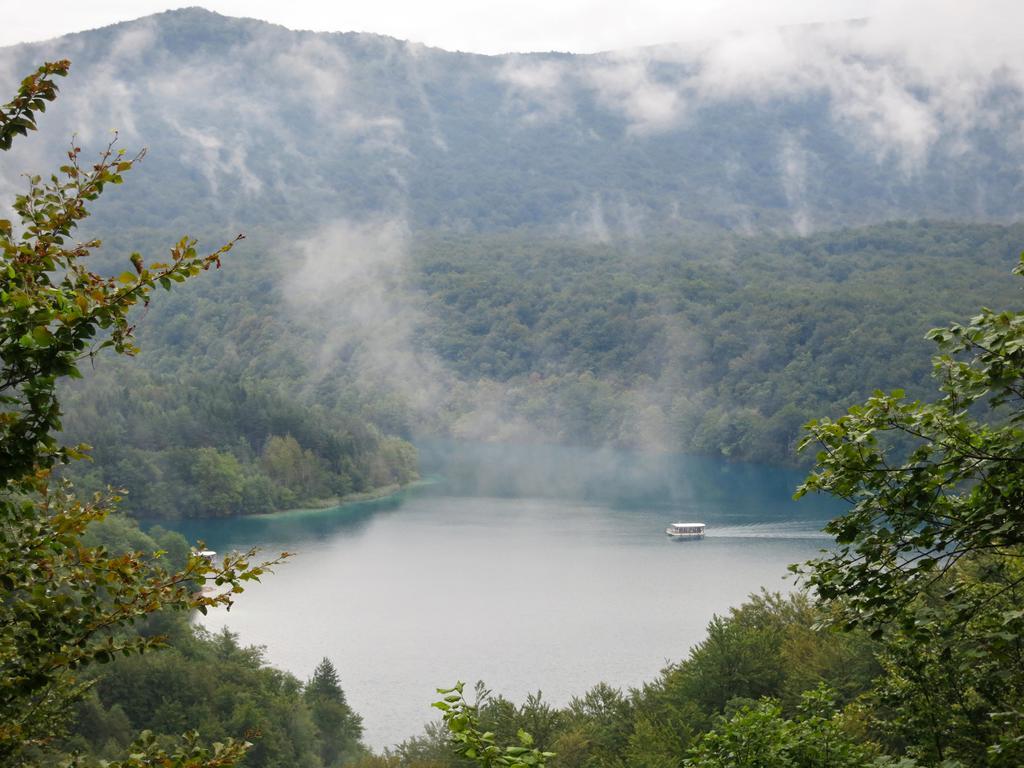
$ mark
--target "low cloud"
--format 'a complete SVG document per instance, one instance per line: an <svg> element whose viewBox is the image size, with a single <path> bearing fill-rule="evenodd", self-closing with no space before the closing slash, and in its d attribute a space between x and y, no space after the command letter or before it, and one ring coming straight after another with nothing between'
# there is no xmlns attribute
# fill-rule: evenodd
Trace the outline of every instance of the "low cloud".
<svg viewBox="0 0 1024 768"><path fill-rule="evenodd" d="M561 119L573 110L569 91L568 66L562 61L515 55L510 55L505 60L498 74L499 81L505 85L509 111L518 115L520 120L528 124Z"/></svg>
<svg viewBox="0 0 1024 768"><path fill-rule="evenodd" d="M316 345L315 359L310 361L307 382L315 390L322 382L355 374L355 381L364 392L387 392L399 395L415 414L419 428L432 433L449 428L457 437L486 441L519 440L545 441L539 430L517 414L511 401L516 397L506 384L487 380L463 382L421 337L430 322L425 311L425 298L412 280L409 227L401 216L381 216L336 219L293 247L288 259L287 277L282 285L287 315L304 326Z"/></svg>
<svg viewBox="0 0 1024 768"><path fill-rule="evenodd" d="M358 370L365 386L398 390L414 408L423 413L443 399L444 368L431 352L415 342L415 333L424 321L415 290L408 285L409 229L402 218L378 216L359 220L341 218L330 222L309 238L297 244L298 265L292 264L282 288L289 311L306 325L318 341L318 357L310 373L318 380L335 374L339 364Z"/></svg>
<svg viewBox="0 0 1024 768"><path fill-rule="evenodd" d="M582 205L574 211L562 229L567 234L595 243L608 243L611 239L611 232L605 217L604 206L601 196L594 192L589 201Z"/></svg>
<svg viewBox="0 0 1024 768"><path fill-rule="evenodd" d="M969 192L949 204L924 190L925 171L952 170L959 191L975 182L977 214L1005 216L1010 207L997 182L972 171L996 160L1011 172L1024 165L1020 125L1024 117L1024 67L1016 32L1024 18L1017 4L995 2L983 14L965 12L961 3L939 2L903 2L863 21L754 29L648 48L592 55L514 54L492 60L460 59L424 46L379 37L315 34L184 11L120 25L98 45L94 33L0 51L0 77L12 87L43 58L72 57L74 74L43 121L43 140L25 139L0 172L0 192L6 200L22 186L18 173L57 166L68 138L75 133L88 154L105 145L116 127L126 148L147 146L173 178L182 199L214 207L220 219L254 217L261 204L289 219L292 205L313 225L342 211L395 210L410 219L466 230L504 219L491 213L501 198L469 192L457 175L490 162L515 163L557 192L550 204L509 224L543 222L601 243L671 216L672 201L656 200L634 184L655 176L680 203L677 219L709 217L740 230L791 223L798 232L882 215L844 204L838 191L820 195L827 158L849 159L871 194L893 200L892 216L946 214L970 209ZM216 42L181 43L180 30L202 25L227 32ZM585 164L610 154L613 184ZM764 131L766 163L757 144L761 106L774 121ZM496 192L511 197L531 190L529 181ZM663 160L676 178L657 177ZM736 135L725 122L737 115ZM758 16L751 6L739 22ZM557 123L554 142L543 135ZM648 163L634 174L628 163ZM509 135L510 124L528 135Z"/></svg>
<svg viewBox="0 0 1024 768"><path fill-rule="evenodd" d="M783 137L779 155L779 160L783 187L791 213L793 229L803 237L812 231L812 218L807 189L808 166L810 162L810 154L802 147L798 135L788 134Z"/></svg>
<svg viewBox="0 0 1024 768"><path fill-rule="evenodd" d="M409 156L403 120L388 101L369 100L352 84L352 65L337 38L242 22L237 34L215 49L197 45L184 51L173 37L166 37L165 19L155 16L118 26L108 46L99 47L89 34L0 50L0 80L14 84L45 59L71 58L73 73L43 120L36 151L24 141L18 150L20 170L54 167L61 157L53 150L74 134L88 152L105 145L116 128L124 147L146 146L165 162L176 156L206 188L192 192L229 208L239 192L244 199L269 190L285 196L298 184L329 190L336 180L330 175L297 174L319 142L361 153L400 158ZM0 183L10 186L10 170L6 170Z"/></svg>
<svg viewBox="0 0 1024 768"><path fill-rule="evenodd" d="M581 94L592 96L605 110L626 120L626 135L649 136L678 129L695 112L733 99L765 104L767 100L827 98L834 127L882 163L893 163L907 176L921 171L936 148L953 155L970 151L974 129L996 127L1010 123L1024 106L1024 62L1016 35L1022 15L1020 6L1003 2L983 13L967 13L962 4L910 2L866 20L736 32L710 41L653 47L572 59L571 65L553 63L542 55L510 57L501 73L510 109L529 122L541 115L564 114L580 106Z"/></svg>
<svg viewBox="0 0 1024 768"><path fill-rule="evenodd" d="M685 95L683 90L670 83L663 82L654 77L651 71L651 61L644 57L612 56L609 61L603 62L585 70L585 84L596 93L600 102L609 108L623 114L628 121L627 134L641 136L668 130L677 125L684 114Z"/></svg>

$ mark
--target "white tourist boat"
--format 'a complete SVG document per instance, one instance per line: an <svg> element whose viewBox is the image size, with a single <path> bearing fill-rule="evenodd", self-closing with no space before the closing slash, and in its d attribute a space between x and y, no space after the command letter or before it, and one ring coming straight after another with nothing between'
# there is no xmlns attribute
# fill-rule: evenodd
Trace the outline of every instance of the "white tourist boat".
<svg viewBox="0 0 1024 768"><path fill-rule="evenodd" d="M699 539L704 537L706 524L698 522L678 522L670 524L666 530L666 534L670 537L676 539Z"/></svg>

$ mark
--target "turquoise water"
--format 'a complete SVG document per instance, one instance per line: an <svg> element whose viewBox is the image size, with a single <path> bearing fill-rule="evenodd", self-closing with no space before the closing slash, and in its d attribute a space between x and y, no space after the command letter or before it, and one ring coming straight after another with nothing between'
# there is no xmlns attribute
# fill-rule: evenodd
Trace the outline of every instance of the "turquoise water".
<svg viewBox="0 0 1024 768"><path fill-rule="evenodd" d="M181 523L180 530L219 551L258 545L269 553L286 549L298 554L263 583L249 588L231 611L212 614L202 622L212 630L229 625L246 643L265 645L269 661L305 679L324 655L335 661L350 702L364 716L367 743L380 749L417 733L432 716L434 688L483 678L492 689L518 700L539 689L557 705L603 680L621 688L641 684L702 639L707 621L761 588L792 589L785 566L812 557L830 542L818 531L841 508L826 499L790 501L801 472L697 458L572 449L434 443L421 446L422 462L432 481L390 498L330 510L302 511L259 517ZM666 524L679 520L705 521L708 535L703 541L671 541L663 534Z"/></svg>

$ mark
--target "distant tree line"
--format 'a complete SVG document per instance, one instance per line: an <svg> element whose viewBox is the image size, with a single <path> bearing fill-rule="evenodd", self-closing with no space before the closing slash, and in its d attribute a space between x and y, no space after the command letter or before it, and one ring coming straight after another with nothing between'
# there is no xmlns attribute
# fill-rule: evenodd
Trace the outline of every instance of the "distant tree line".
<svg viewBox="0 0 1024 768"><path fill-rule="evenodd" d="M68 389L67 436L94 444L94 463L73 468L82 487L127 486L126 509L141 515L172 517L269 511L407 482L416 476L416 459L408 440L414 434L494 437L475 428L474 411L486 402L492 430L513 423L527 439L574 444L651 448L792 464L803 424L818 413L839 413L878 387L902 386L917 396L929 393L926 330L952 314L966 316L978 305L1013 301L1017 289L1005 277L1024 227L922 222L897 223L802 237L659 239L590 245L528 232L486 236L423 235L414 246L406 278L423 320L414 341L441 361L440 382L399 382L367 378L356 349L344 345L313 379L320 353L317 335L283 308L283 271L276 260L243 258L189 290L155 299L137 333L152 353L127 366L98 371ZM414 410L407 393L429 383L444 394L429 410ZM248 247L270 247L259 234Z"/></svg>
<svg viewBox="0 0 1024 768"><path fill-rule="evenodd" d="M136 515L161 518L202 517L270 512L410 483L418 477L416 453L410 442L385 434L356 415L333 414L315 405L303 405L276 393L271 387L211 377L198 386L194 381L111 365L110 369L95 374L85 385L67 390L64 435L69 440L87 440L93 445L92 462L73 465L67 472L84 491L99 490L111 486L128 489L121 508Z"/></svg>
<svg viewBox="0 0 1024 768"><path fill-rule="evenodd" d="M489 236L438 236L421 241L414 264L430 321L422 336L457 374L477 389L497 389L505 419L528 421L535 438L571 443L666 449L774 463L793 463L803 423L822 413L838 413L867 396L874 388L903 387L918 396L930 392L926 330L952 316L966 317L979 306L1014 301L1020 290L1006 278L1024 235L1024 227L926 222L896 223L796 238L768 236L671 238L591 244L524 233Z"/></svg>

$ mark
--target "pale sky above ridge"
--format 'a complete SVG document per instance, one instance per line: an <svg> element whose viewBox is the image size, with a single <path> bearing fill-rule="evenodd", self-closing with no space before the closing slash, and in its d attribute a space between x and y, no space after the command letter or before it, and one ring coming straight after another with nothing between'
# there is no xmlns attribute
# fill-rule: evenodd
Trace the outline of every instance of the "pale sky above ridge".
<svg viewBox="0 0 1024 768"><path fill-rule="evenodd" d="M938 7L969 12L973 4L885 2L881 0L695 0L555 0L356 0L347 2L256 0L206 0L178 3L159 0L38 0L4 13L0 31L0 46L47 39L73 32L100 27L174 8L198 5L225 15L262 19L297 30L373 32L449 49L486 53L559 50L582 53L720 36L731 32L794 24L834 21L875 15L891 8L917 5L931 13Z"/></svg>

